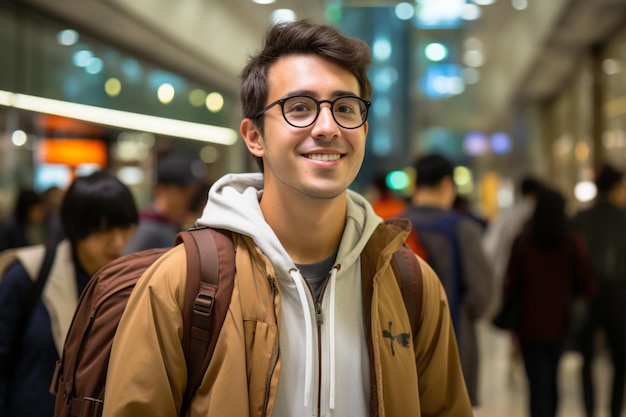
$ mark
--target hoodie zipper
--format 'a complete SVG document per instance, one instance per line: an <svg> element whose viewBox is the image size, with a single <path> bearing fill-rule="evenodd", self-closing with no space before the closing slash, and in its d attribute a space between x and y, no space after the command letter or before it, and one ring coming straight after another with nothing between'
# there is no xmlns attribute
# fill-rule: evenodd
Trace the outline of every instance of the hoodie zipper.
<svg viewBox="0 0 626 417"><path fill-rule="evenodd" d="M320 416L321 414L321 406L322 374L322 351L321 334L322 332L321 327L324 323L324 318L322 309L322 305L323 299L330 276L330 272L321 290L318 298L316 298L314 304L315 304L317 328L318 356L318 378L317 401L317 415ZM312 295L312 291L307 281L307 285Z"/></svg>
<svg viewBox="0 0 626 417"><path fill-rule="evenodd" d="M318 348L318 373L317 406L317 416L321 416L321 406L322 372L322 354L321 331L321 327L323 323L322 303L321 299L325 290L325 284L323 288L319 298L315 300L317 323L317 336Z"/></svg>
<svg viewBox="0 0 626 417"><path fill-rule="evenodd" d="M270 395L271 387L271 381L277 364L279 353L279 339L277 336L275 340L270 361L268 372L266 379L265 390L264 404L262 410L262 417L266 417L267 413ZM273 303L275 304L277 291L276 286L274 279L270 276L268 276L268 279L271 290ZM275 322L278 326L278 320L275 305L273 308L274 314Z"/></svg>

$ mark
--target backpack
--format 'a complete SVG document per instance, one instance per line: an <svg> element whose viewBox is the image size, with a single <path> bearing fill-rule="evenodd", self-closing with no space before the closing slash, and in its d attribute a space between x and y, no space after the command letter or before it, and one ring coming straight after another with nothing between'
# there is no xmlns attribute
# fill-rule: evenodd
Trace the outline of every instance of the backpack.
<svg viewBox="0 0 626 417"><path fill-rule="evenodd" d="M109 263L94 275L83 292L67 336L61 359L57 363L50 391L57 396L54 417L101 417L109 357L116 329L131 292L142 273L170 248L159 248L146 250L123 256ZM176 244L183 243L187 254L187 278L186 295L183 313L183 347L188 373L188 380L183 398L180 415L184 416L190 404L192 395L199 386L207 369L229 306L234 280L234 248L229 232L204 227L178 233ZM421 311L422 281L421 269L415 256L410 249L404 247L395 253L392 260L392 266L403 295L414 334L418 328Z"/></svg>
<svg viewBox="0 0 626 417"><path fill-rule="evenodd" d="M107 264L92 277L82 293L66 338L61 359L57 363L50 391L56 396L54 417L96 417L101 415L108 364L114 336L117 326L132 290L144 271L171 248L156 248L125 255ZM229 233L207 228L198 229L180 232L176 239L176 244L184 243L187 259L187 281L183 317L183 344L188 372L187 388L183 398L183 412L189 405L192 394L200 383L210 359L229 305L234 279L234 248Z"/></svg>
<svg viewBox="0 0 626 417"><path fill-rule="evenodd" d="M436 262L436 258L431 255L427 241L423 236L430 233L440 235L445 237L449 243L452 252L451 257L453 264L451 270L452 274L450 281L450 287L446 291L449 301L451 316L454 328L458 329L462 298L465 291L463 272L461 249L456 230L458 222L463 218L455 213L448 213L441 218L434 221L422 220L404 213L410 219L413 226L413 229L407 243L411 246L416 253L424 253L423 259L431 265L435 271L441 276L440 268Z"/></svg>

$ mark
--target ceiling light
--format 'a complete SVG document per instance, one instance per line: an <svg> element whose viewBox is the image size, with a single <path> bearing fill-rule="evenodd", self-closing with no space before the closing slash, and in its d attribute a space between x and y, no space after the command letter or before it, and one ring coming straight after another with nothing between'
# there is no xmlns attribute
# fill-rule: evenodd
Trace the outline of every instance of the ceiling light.
<svg viewBox="0 0 626 417"><path fill-rule="evenodd" d="M528 6L528 1L526 0L512 0L512 7L516 9L517 10L521 10L519 11L526 9Z"/></svg>
<svg viewBox="0 0 626 417"><path fill-rule="evenodd" d="M11 136L11 140L14 146L20 147L26 144L27 140L27 135L24 131L20 130L15 130Z"/></svg>
<svg viewBox="0 0 626 417"><path fill-rule="evenodd" d="M401 20L409 20L414 16L415 12L413 5L407 2L402 2L397 5L396 4L395 11L396 17Z"/></svg>
<svg viewBox="0 0 626 417"><path fill-rule="evenodd" d="M79 50L73 54L72 60L75 66L80 67L86 67L91 61L94 56L92 52L88 50Z"/></svg>
<svg viewBox="0 0 626 417"><path fill-rule="evenodd" d="M107 80L104 85L104 89L107 95L111 97L116 97L120 94L122 87L121 81L118 79L114 77L108 79Z"/></svg>
<svg viewBox="0 0 626 417"><path fill-rule="evenodd" d="M444 44L434 42L426 46L424 51L427 58L431 61L437 62L443 60L449 54L447 49Z"/></svg>
<svg viewBox="0 0 626 417"><path fill-rule="evenodd" d="M79 37L78 33L75 31L70 29L66 29L59 32L58 31L57 38L57 42L62 45L66 46L70 46L76 44L77 40L78 42Z"/></svg>
<svg viewBox="0 0 626 417"><path fill-rule="evenodd" d="M295 11L288 9L275 9L271 15L271 19L272 23L276 24L286 22L292 22L296 21L297 17Z"/></svg>
<svg viewBox="0 0 626 417"><path fill-rule="evenodd" d="M276 0L252 0L253 3L265 5L268 4L272 4L276 2Z"/></svg>
<svg viewBox="0 0 626 417"><path fill-rule="evenodd" d="M216 92L211 92L213 93L208 94L205 101L205 105L210 112L215 113L221 111L224 105L224 98L220 93Z"/></svg>
<svg viewBox="0 0 626 417"><path fill-rule="evenodd" d="M463 9L462 14L462 18L465 20L471 21L479 19L481 15L481 11L480 7L475 4L466 4Z"/></svg>
<svg viewBox="0 0 626 417"><path fill-rule="evenodd" d="M483 65L485 60L484 56L481 51L473 50L468 50L463 55L463 61L467 66L472 67L479 67Z"/></svg>
<svg viewBox="0 0 626 417"><path fill-rule="evenodd" d="M389 59L391 55L392 51L392 47L390 41L387 39L379 39L374 42L372 47L372 51L374 58L378 61L385 61Z"/></svg>
<svg viewBox="0 0 626 417"><path fill-rule="evenodd" d="M169 83L163 83L158 87L157 92L157 96L159 101L163 104L169 104L173 99L175 95L175 90L173 86Z"/></svg>
<svg viewBox="0 0 626 417"><path fill-rule="evenodd" d="M195 140L226 145L232 145L237 142L238 134L234 129L155 116L117 110L63 101L22 94L0 90L0 105L7 106L34 112L51 114L94 123L142 132L149 132L168 136Z"/></svg>

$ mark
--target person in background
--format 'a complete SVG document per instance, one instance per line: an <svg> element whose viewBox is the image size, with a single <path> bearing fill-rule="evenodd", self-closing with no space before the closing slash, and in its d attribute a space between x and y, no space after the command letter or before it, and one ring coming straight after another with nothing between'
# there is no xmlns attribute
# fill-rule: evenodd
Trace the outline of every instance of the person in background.
<svg viewBox="0 0 626 417"><path fill-rule="evenodd" d="M462 375L445 293L433 271L423 262L420 332L412 336L408 313L389 259L408 237L410 226L405 219L383 223L364 196L347 189L356 177L363 162L368 129L367 118L372 90L367 74L372 56L366 42L345 36L334 27L301 21L271 25L265 37L263 49L249 60L242 73L240 94L244 117L239 127L244 141L259 166L261 173L226 174L211 187L207 204L197 224L230 231L235 248L234 291L208 369L192 399L187 417L225 416L403 416L470 417L472 412ZM144 273L133 290L120 321L112 347L102 417L168 417L179 415L187 374L181 345L182 297L186 283L184 247L173 248Z"/></svg>
<svg viewBox="0 0 626 417"><path fill-rule="evenodd" d="M38 294L32 311L24 311L23 307L31 297L36 279L46 251L43 245L31 246L14 251L0 262L5 267L0 273L0 415L15 417L41 417L53 415L55 398L49 391L56 362L59 358L80 294L92 275L108 262L118 257L130 238L138 221L138 215L134 200L129 189L115 177L103 171L99 171L88 176L76 178L71 184L64 197L60 211L61 221L67 239L58 244L54 250L54 258L42 292ZM21 329L18 323L25 323Z"/></svg>
<svg viewBox="0 0 626 417"><path fill-rule="evenodd" d="M520 347L529 387L529 411L531 417L556 417L559 403L558 386L558 367L568 337L570 320L570 305L575 298L591 298L595 291L595 280L585 246L580 235L568 227L564 198L558 191L544 190L538 195L534 210L528 223L514 240L503 289L503 299L521 296L521 320L515 331Z"/></svg>
<svg viewBox="0 0 626 417"><path fill-rule="evenodd" d="M545 189L544 184L532 175L525 175L518 181L516 199L514 205L500 214L489 222L483 234L482 244L493 267L496 284L496 296L488 314L495 315L496 311L502 300L500 298L506 271L509 260L514 239L520 234L533 212L538 195ZM509 381L513 382L518 372L522 370L521 354L519 350L519 344L514 333L511 333L509 361L508 366Z"/></svg>
<svg viewBox="0 0 626 417"><path fill-rule="evenodd" d="M0 232L0 251L7 249L27 246L42 243L44 242L44 236L43 225L45 214L44 207L41 196L36 192L31 189L21 189L18 193L13 211L12 216L5 221Z"/></svg>
<svg viewBox="0 0 626 417"><path fill-rule="evenodd" d="M498 283L502 283L508 262L513 241L517 237L532 214L538 194L544 189L543 183L531 176L527 175L520 180L518 186L518 196L522 198L516 199L515 204L508 210L503 212L497 217L490 221L483 236L482 243L489 258L492 263L495 277Z"/></svg>
<svg viewBox="0 0 626 417"><path fill-rule="evenodd" d="M168 154L158 161L156 172L156 181L152 203L140 211L140 221L136 231L128 245L124 250L124 254L135 252L151 248L163 248L170 247L174 244L177 233L183 230L190 203L202 178L204 165L200 161L181 154Z"/></svg>
<svg viewBox="0 0 626 417"><path fill-rule="evenodd" d="M43 223L44 227L45 246L54 246L64 239L64 235L60 217L60 208L63 200L64 190L58 186L51 186L42 193L42 199L45 214Z"/></svg>
<svg viewBox="0 0 626 417"><path fill-rule="evenodd" d="M197 186L194 193L190 199L188 208L184 217L183 229L188 229L196 227L196 221L201 215L208 199L208 190L212 187L212 182L205 181Z"/></svg>
<svg viewBox="0 0 626 417"><path fill-rule="evenodd" d="M410 219L420 243L426 249L428 261L441 280L448 296L452 316L458 343L463 372L473 406L479 406L478 390L479 386L479 353L476 329L476 322L485 315L494 294L494 282L492 268L480 244L482 230L475 221L452 211L451 207L456 194L453 178L453 164L443 156L436 154L428 154L417 159L415 166L416 172L415 189L411 202L406 211L398 216Z"/></svg>
<svg viewBox="0 0 626 417"><path fill-rule="evenodd" d="M597 415L593 378L593 365L599 333L603 331L605 343L609 350L613 373L610 406L610 417L619 417L623 416L623 409L626 373L626 326L623 321L626 314L626 188L624 182L624 174L608 164L600 168L595 181L597 192L596 202L590 207L578 212L573 219L573 226L582 234L589 251L594 271L598 279L599 290L597 296L589 305L588 312L580 331L577 344L583 357L582 375L584 405L587 417L592 417Z"/></svg>

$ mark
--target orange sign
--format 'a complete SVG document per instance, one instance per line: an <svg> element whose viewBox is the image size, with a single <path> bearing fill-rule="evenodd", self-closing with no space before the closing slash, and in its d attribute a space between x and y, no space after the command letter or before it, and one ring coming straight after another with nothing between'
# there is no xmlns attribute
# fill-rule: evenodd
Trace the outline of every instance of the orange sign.
<svg viewBox="0 0 626 417"><path fill-rule="evenodd" d="M52 164L64 164L74 168L79 165L84 164L96 164L103 168L107 165L107 148L105 143L99 140L87 139L45 139L40 143L39 152L40 162Z"/></svg>

